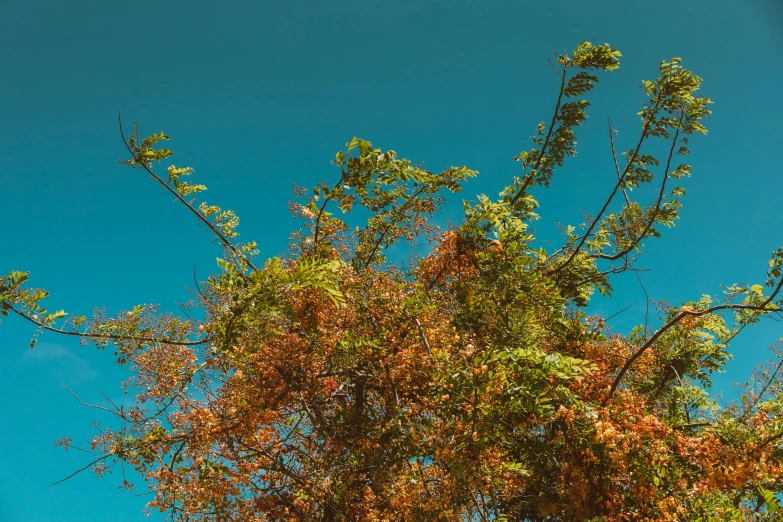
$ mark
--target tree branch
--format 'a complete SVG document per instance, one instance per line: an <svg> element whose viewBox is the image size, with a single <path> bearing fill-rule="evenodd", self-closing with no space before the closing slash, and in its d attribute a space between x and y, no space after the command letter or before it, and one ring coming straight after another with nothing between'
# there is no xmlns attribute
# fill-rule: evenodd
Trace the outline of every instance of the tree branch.
<svg viewBox="0 0 783 522"><path fill-rule="evenodd" d="M86 470L92 466L111 457L114 454L107 454L103 456L96 459L80 469L74 472L66 477L51 484L50 483L50 487L56 485L66 481L78 474Z"/></svg>
<svg viewBox="0 0 783 522"><path fill-rule="evenodd" d="M561 85L554 113L546 136L539 155L533 168L527 179L519 190L511 200L509 204L514 205L517 201L532 183L533 179L532 173L537 170L540 166L554 130L554 129L560 109L565 89L567 73L567 65L564 64L561 76Z"/></svg>
<svg viewBox="0 0 783 522"><path fill-rule="evenodd" d="M415 316L414 320L418 328L419 333L423 343L430 357L432 353L430 346L423 328L418 318Z"/></svg>
<svg viewBox="0 0 783 522"><path fill-rule="evenodd" d="M610 140L611 149L615 170L619 181L623 178L619 167L618 162L615 146L614 132L612 128L610 120L609 119L608 129ZM627 204L630 205L631 203L626 191L625 187L622 187L622 192Z"/></svg>
<svg viewBox="0 0 783 522"><path fill-rule="evenodd" d="M628 360L618 373L607 396L602 403L604 406L612 398L624 376L635 362L667 331L680 322L680 320L689 315L697 317L713 313L722 310L753 310L767 312L780 312L780 308L767 308L783 286L783 277L773 292L761 305L737 305L731 304L719 305L700 311L683 310L661 328L635 353Z"/></svg>
<svg viewBox="0 0 783 522"><path fill-rule="evenodd" d="M619 189L623 186L626 177L632 166L637 158L641 147L647 137L649 127L657 113L658 108L660 101L659 97L654 105L653 109L644 124L640 138L634 151L627 163L615 187L600 211L589 226L587 231L580 240L577 246L565 262L552 270L548 271L545 275L551 275L560 271L573 261L580 251L595 227L598 223Z"/></svg>
<svg viewBox="0 0 783 522"><path fill-rule="evenodd" d="M706 427L710 426L713 424L710 422L696 422L694 423L688 423L675 426L674 425L674 429L685 429L689 428Z"/></svg>
<svg viewBox="0 0 783 522"><path fill-rule="evenodd" d="M680 129L678 128L673 139L668 156L663 178L658 198L655 205L652 215L648 221L645 228L641 234L637 236L627 248L622 251L612 255L600 254L593 254L591 257L609 260L616 260L625 255L638 246L643 239L648 235L658 216L665 193L666 183L668 179L671 162L676 144L679 137ZM682 122L683 117L680 117L680 125Z"/></svg>
<svg viewBox="0 0 783 522"><path fill-rule="evenodd" d="M386 236L394 224L394 217L390 215L388 223L386 222L382 232L376 241L366 260L362 264L364 269L365 268L370 265ZM396 214L401 215L400 223L404 217L408 207L419 195L421 195L428 186L428 184L423 184L420 188L404 201L406 202L396 209ZM389 214L395 212L395 209L391 209Z"/></svg>
<svg viewBox="0 0 783 522"><path fill-rule="evenodd" d="M186 200L183 196L173 189L156 174L151 169L145 161L135 156L132 148L126 139L124 133L120 114L118 117L120 133L123 141L127 149L131 154L136 164L140 166L156 181L172 194L195 215L203 223L216 235L222 244L233 252L241 259L254 271L258 271L258 268L225 237L214 225Z"/></svg>
<svg viewBox="0 0 783 522"><path fill-rule="evenodd" d="M91 408L102 410L112 414L116 416L122 420L126 421L128 420L125 416L118 412L105 407L86 403L79 398L68 386L63 383L60 384L71 393L78 402L84 406Z"/></svg>
<svg viewBox="0 0 783 522"><path fill-rule="evenodd" d="M175 341L170 339L139 336L140 337L111 334L95 334L77 331L72 331L64 330L48 326L41 322L16 309L12 304L6 301L2 301L12 312L42 329L63 335L80 337L81 338L118 340L131 341L138 341L155 343L184 346L195 346L205 344L211 342L213 338L208 338L198 341Z"/></svg>

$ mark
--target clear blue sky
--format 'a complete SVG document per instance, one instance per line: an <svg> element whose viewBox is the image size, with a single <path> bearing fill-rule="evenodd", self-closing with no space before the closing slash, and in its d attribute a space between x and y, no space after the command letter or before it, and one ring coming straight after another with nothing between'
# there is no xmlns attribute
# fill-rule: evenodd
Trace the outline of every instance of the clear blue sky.
<svg viewBox="0 0 783 522"><path fill-rule="evenodd" d="M96 305L112 313L139 303L162 303L166 310L185 300L195 265L201 278L212 270L219 250L205 230L141 173L115 164L124 154L115 123L119 108L128 122L138 120L148 132L166 130L178 164L193 165L197 179L211 187L204 199L237 211L243 239L257 239L265 256L284 251L291 225L286 210L292 182L310 186L335 174L328 162L353 134L435 169L466 164L482 173L462 194L497 193L518 168L511 158L525 147L538 122L550 118L558 81L544 59L583 40L609 42L623 52L621 69L601 78L590 117L579 137L580 155L555 177L551 190L541 195L541 234L552 236L552 221L579 223L579 208L595 212L614 180L605 129L610 116L626 148L640 128L636 114L643 97L635 84L656 75L658 61L676 56L705 79L704 89L715 101L709 136L693 140L693 170L680 223L661 240L648 242L644 283L651 297L676 303L720 292L720 284L762 281L769 253L783 243L781 220L783 185L780 88L783 83L783 6L774 0L549 1L309 1L269 2L0 0L0 238L0 271L30 270L33 282L51 291L50 306L87 314ZM0 395L4 409L0 424L0 522L137 521L146 498L118 491L120 475L98 480L86 472L55 488L48 485L87 463L88 455L54 449L53 439L66 435L82 441L100 412L82 407L59 385L63 381L87 401L101 402L100 390L119 401L122 373L112 365L111 355L47 334L33 352L26 347L33 330L13 318L0 324ZM736 339L735 359L720 386L742 379L783 332L780 324L769 322ZM640 299L614 322L621 329L641 321L642 296L635 278L618 278L615 300L595 304L596 310L609 315ZM447 216L459 219L457 206Z"/></svg>

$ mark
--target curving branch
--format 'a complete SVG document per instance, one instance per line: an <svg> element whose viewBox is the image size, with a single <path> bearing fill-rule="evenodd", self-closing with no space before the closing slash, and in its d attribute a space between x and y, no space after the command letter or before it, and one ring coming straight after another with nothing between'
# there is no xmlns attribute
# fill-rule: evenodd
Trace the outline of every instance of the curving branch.
<svg viewBox="0 0 783 522"><path fill-rule="evenodd" d="M596 273L589 277L583 279L575 286L580 287L585 284L600 280L606 276L612 274L622 273L628 270L631 270L635 272L645 272L651 270L647 268L635 268L633 264L637 258L630 259L626 258L622 265L599 272Z"/></svg>
<svg viewBox="0 0 783 522"><path fill-rule="evenodd" d="M6 301L1 301L8 309L24 319L34 324L41 329L63 335L92 339L103 339L119 341L138 341L163 344L185 346L195 346L210 343L214 338L208 338L197 341L179 341L163 338L158 338L147 336L132 336L113 334L99 334L76 331L70 331L49 326L38 320L17 309L10 303Z"/></svg>
<svg viewBox="0 0 783 522"><path fill-rule="evenodd" d="M760 392L757 393L753 403L748 406L742 416L738 420L741 422L747 419L750 414L756 406L762 399L769 388L775 381L775 379L783 366L783 359L781 359L771 376L767 380Z"/></svg>
<svg viewBox="0 0 783 522"><path fill-rule="evenodd" d="M109 413L119 418L124 421L128 421L130 419L123 415L121 411L116 411L102 406L90 404L83 401L73 390L63 383L60 384L82 405L86 407L101 410Z"/></svg>
<svg viewBox="0 0 783 522"><path fill-rule="evenodd" d="M783 438L783 431L781 431L776 434L768 438L761 443L756 449L760 450L772 443Z"/></svg>
<svg viewBox="0 0 783 522"><path fill-rule="evenodd" d="M422 341L429 355L432 356L432 351L424 330L417 316L413 318L416 324Z"/></svg>
<svg viewBox="0 0 783 522"><path fill-rule="evenodd" d="M106 454L96 459L85 466L76 471L72 473L66 477L50 484L50 486L57 485L66 481L80 473L101 462L113 456L113 454L109 453L111 454Z"/></svg>
<svg viewBox="0 0 783 522"><path fill-rule="evenodd" d="M332 201L332 196L334 192L337 187L344 184L346 173L345 171L341 169L341 176L338 182L333 186L332 190L329 195L324 197L324 200L320 207L314 223L314 228L313 251L317 248L317 244L319 239L320 223L324 211L328 203Z"/></svg>
<svg viewBox="0 0 783 522"><path fill-rule="evenodd" d="M783 286L783 277L770 296L760 305L753 305L729 304L719 305L703 310L683 310L662 327L635 353L631 356L620 370L614 380L610 390L601 405L606 405L615 393L625 375L639 358L665 333L680 322L684 317L689 316L698 317L716 312L722 310L750 310L766 312L781 312L781 308L768 308L768 306L778 294Z"/></svg>

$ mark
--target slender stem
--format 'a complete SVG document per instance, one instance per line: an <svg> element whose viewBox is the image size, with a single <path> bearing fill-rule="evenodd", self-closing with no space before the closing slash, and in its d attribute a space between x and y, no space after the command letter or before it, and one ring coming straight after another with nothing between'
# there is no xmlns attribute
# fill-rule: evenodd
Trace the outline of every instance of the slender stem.
<svg viewBox="0 0 783 522"><path fill-rule="evenodd" d="M331 192L329 196L325 197L323 202L320 207L314 224L315 228L314 233L313 248L313 252L316 249L319 238L319 228L321 219L326 206L332 199L332 195L337 187L343 184L345 177L346 173L341 168L341 176L339 180L333 187Z"/></svg>
<svg viewBox="0 0 783 522"><path fill-rule="evenodd" d="M645 296L645 312L644 319L645 317L644 332L644 337L646 341L648 333L649 327L649 315L650 299L645 287L638 272L639 271L634 271L640 286Z"/></svg>
<svg viewBox="0 0 783 522"><path fill-rule="evenodd" d="M78 402L84 406L91 408L102 410L112 414L125 421L129 420L125 416L118 412L105 407L86 403L67 386L63 383L61 383L64 388L69 391Z"/></svg>
<svg viewBox="0 0 783 522"><path fill-rule="evenodd" d="M684 412L686 416L686 422L690 425L691 421L689 410L686 402L683 406L684 406ZM670 367L674 372L680 384L680 386L684 388L684 384L679 374L675 368L671 365L669 365L669 369Z"/></svg>
<svg viewBox="0 0 783 522"><path fill-rule="evenodd" d="M389 221L385 224L384 228L366 259L362 264L364 269L369 266L386 236L391 229L394 223L394 217L390 216ZM406 199L405 203L396 210L396 213L404 217L406 211L410 204L415 201L418 196L421 195L428 186L428 184L424 184L408 198ZM390 214L394 212L395 209L391 209Z"/></svg>
<svg viewBox="0 0 783 522"><path fill-rule="evenodd" d="M688 423L675 426L673 427L676 429L684 429L688 428L705 427L710 426L713 424L710 422L697 422L695 423Z"/></svg>
<svg viewBox="0 0 783 522"><path fill-rule="evenodd" d="M96 459L85 466L74 472L69 475L68 476L53 483L50 486L56 485L66 481L78 474L86 470L92 466L111 457L113 454L107 454L103 456Z"/></svg>
<svg viewBox="0 0 783 522"><path fill-rule="evenodd" d="M762 449L773 442L782 438L783 438L783 430L770 437L760 444L757 448L758 449Z"/></svg>
<svg viewBox="0 0 783 522"><path fill-rule="evenodd" d="M136 156L132 148L126 139L122 126L121 115L118 116L120 132L123 141L126 147L133 157L135 164L140 166L156 181L172 194L195 215L203 223L215 234L224 246L232 251L248 265L254 271L259 270L249 259L236 248L232 242L228 240L223 233L186 200L177 191L173 189L156 174L151 169L148 164Z"/></svg>
<svg viewBox="0 0 783 522"><path fill-rule="evenodd" d="M766 392L773 383L783 364L783 360L782 358L776 367L771 377L767 381L760 392L756 396L753 402L746 410L743 414L738 420L741 422L745 420L750 414L755 407L762 398Z"/></svg>
<svg viewBox="0 0 783 522"><path fill-rule="evenodd" d="M511 200L511 205L515 204L517 201L525 192L533 182L533 178L532 173L537 170L540 166L554 130L555 125L558 117L565 89L567 75L566 73L568 65L564 64L561 76L561 85L554 113L545 139L535 164L523 185Z"/></svg>
<svg viewBox="0 0 783 522"><path fill-rule="evenodd" d="M610 143L613 161L616 173L619 181L623 178L619 166L615 146L614 132L612 128L610 119L608 125L608 130L610 139ZM622 191L627 204L630 205L631 203L626 191L625 187L623 185Z"/></svg>

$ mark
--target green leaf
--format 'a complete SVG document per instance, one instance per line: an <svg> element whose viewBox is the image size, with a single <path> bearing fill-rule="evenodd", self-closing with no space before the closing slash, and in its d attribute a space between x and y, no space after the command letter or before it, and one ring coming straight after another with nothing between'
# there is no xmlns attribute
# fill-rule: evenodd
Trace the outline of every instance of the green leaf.
<svg viewBox="0 0 783 522"><path fill-rule="evenodd" d="M780 508L780 502L775 493L762 487L759 487L759 492L764 501L765 506L770 513L776 513Z"/></svg>

